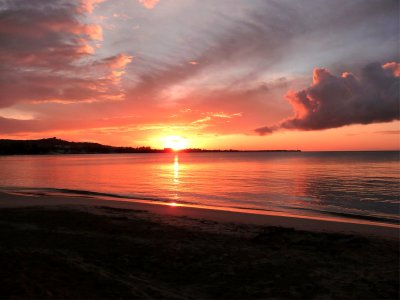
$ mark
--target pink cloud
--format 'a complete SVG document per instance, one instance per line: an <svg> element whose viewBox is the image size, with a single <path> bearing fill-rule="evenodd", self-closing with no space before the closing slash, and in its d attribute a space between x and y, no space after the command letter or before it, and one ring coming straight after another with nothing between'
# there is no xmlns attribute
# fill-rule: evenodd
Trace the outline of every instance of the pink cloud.
<svg viewBox="0 0 400 300"><path fill-rule="evenodd" d="M394 62L389 62L385 64L384 63L383 68L386 70L390 71L394 76L399 77L400 77L400 63Z"/></svg>
<svg viewBox="0 0 400 300"><path fill-rule="evenodd" d="M105 1L106 0L80 0L80 4L78 7L78 12L87 12L92 13L96 5L97 5Z"/></svg>
<svg viewBox="0 0 400 300"><path fill-rule="evenodd" d="M77 101L89 102L121 99L123 95L119 84L125 68L132 60L131 56L124 54L115 55L107 58L95 60L93 55L95 50L92 44L102 39L102 28L97 24L85 23L86 14L92 12L95 5L103 1L88 0L70 1L54 0L50 2L46 1L39 1L36 6L27 6L21 2L10 2L0 13L0 33L2 42L0 46L0 59L4 62L0 71L0 107L7 107L19 102L52 102L67 103Z"/></svg>
<svg viewBox="0 0 400 300"><path fill-rule="evenodd" d="M159 0L138 0L140 4L142 4L144 7L148 9L152 9L158 4Z"/></svg>
<svg viewBox="0 0 400 300"><path fill-rule="evenodd" d="M124 68L132 61L133 57L133 56L128 55L122 53L115 56L110 57L103 60L102 63L108 65L110 68L115 69L120 69Z"/></svg>

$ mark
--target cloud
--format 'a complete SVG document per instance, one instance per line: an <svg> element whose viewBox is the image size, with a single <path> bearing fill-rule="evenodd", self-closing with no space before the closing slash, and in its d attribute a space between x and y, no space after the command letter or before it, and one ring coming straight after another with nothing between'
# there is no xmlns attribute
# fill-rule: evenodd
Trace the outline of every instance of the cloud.
<svg viewBox="0 0 400 300"><path fill-rule="evenodd" d="M97 72L101 71L101 69L108 70L109 74L101 78L106 80L105 84L112 84L117 85L120 83L122 75L124 75L126 66L133 60L133 56L128 55L123 53L117 55L105 58L105 59L96 62L95 65L100 68ZM107 90L107 85L103 87Z"/></svg>
<svg viewBox="0 0 400 300"><path fill-rule="evenodd" d="M377 131L373 133L375 134L396 135L398 136L400 134L400 130L385 130L383 131Z"/></svg>
<svg viewBox="0 0 400 300"><path fill-rule="evenodd" d="M148 9L152 9L158 4L159 0L138 0L140 4L142 4L144 7Z"/></svg>
<svg viewBox="0 0 400 300"><path fill-rule="evenodd" d="M206 123L210 121L214 121L217 119L226 119L222 121L225 122L223 123L230 122L229 118L230 119L237 117L241 117L242 116L242 112L229 114L222 112L206 112L208 113L204 113L201 115L206 115L200 119L196 120L190 123L193 124Z"/></svg>
<svg viewBox="0 0 400 300"><path fill-rule="evenodd" d="M81 49L87 47L92 40L102 40L102 28L98 25L85 23L81 19L85 15L76 11L81 7L82 2L72 1L68 2L57 0L49 2L41 0L31 1L33 3L17 0L6 3L2 10L0 10L0 38L1 42L0 51L0 58L7 59L15 58L13 62L19 64L42 65L51 65L60 59L65 63L65 57L76 59L85 54L87 54Z"/></svg>
<svg viewBox="0 0 400 300"><path fill-rule="evenodd" d="M361 0L350 3L338 0L342 5L321 1L312 5L297 5L285 0L257 1L167 1L159 6L157 1L134 1L138 9L132 9L132 1L115 0L99 5L103 0L0 0L0 117L0 132L44 132L55 129L67 132L79 129L106 128L117 131L119 126L134 131L137 125L159 124L195 128L197 134L251 134L256 126L272 124L265 132L281 129L279 121L291 115L291 107L280 98L290 88L296 90L307 85L304 80L312 65L326 65L333 74L351 61L352 69L371 61L391 62L382 67L387 76L400 73L398 65L392 62L397 56L393 43L397 43L397 4L390 1L384 4ZM20 112L28 112L33 120L21 116ZM156 6L156 14L145 11ZM5 107L14 111L1 114ZM362 76L354 80L361 86ZM135 55L134 67L128 67L132 60ZM299 115L302 109L297 105Z"/></svg>
<svg viewBox="0 0 400 300"><path fill-rule="evenodd" d="M92 13L96 5L97 5L105 1L106 0L80 0L80 6L78 6L78 11L85 12L87 12Z"/></svg>
<svg viewBox="0 0 400 300"><path fill-rule="evenodd" d="M119 55L99 60L94 63L81 67L71 69L71 74L67 72L61 73L57 73L47 70L25 70L21 69L15 70L4 67L0 69L0 107L7 107L22 101L27 102L57 102L61 103L78 102L91 102L107 100L120 100L123 96L123 92L120 84L121 78L125 71L125 66L132 60L132 56L124 54Z"/></svg>
<svg viewBox="0 0 400 300"><path fill-rule="evenodd" d="M132 61L133 57L125 54L120 54L104 59L101 63L105 64L114 69L119 69L123 68Z"/></svg>
<svg viewBox="0 0 400 300"><path fill-rule="evenodd" d="M390 62L385 64L384 63L383 68L386 70L393 73L396 77L400 77L400 64L395 62Z"/></svg>
<svg viewBox="0 0 400 300"><path fill-rule="evenodd" d="M103 38L103 31L100 25L87 22L87 16L101 0L73 0L69 1L59 0L34 0L28 1L16 0L6 2L1 6L0 15L0 59L2 63L0 67L0 107L7 107L22 101L27 102L46 102L51 101L60 102L113 100L122 98L120 83L126 65L131 62L132 56L121 54L103 58L97 58L94 54L95 49Z"/></svg>
<svg viewBox="0 0 400 300"><path fill-rule="evenodd" d="M313 84L308 88L297 92L289 91L286 96L294 111L294 116L284 120L276 125L258 128L254 130L261 135L267 135L279 130L287 129L292 130L317 130L333 128L354 124L366 124L387 122L400 119L399 90L400 79L398 71L400 67L399 63L392 62L382 65L373 62L364 67L359 78L352 74L347 72L339 76L332 75L327 69L315 69L313 73Z"/></svg>
<svg viewBox="0 0 400 300"><path fill-rule="evenodd" d="M131 34L131 26L125 26L129 34L118 42L135 50L137 57L135 73L138 77L152 77L167 70L182 69L182 64L193 65L187 78L203 80L203 86L210 86L210 81L217 82L221 85L228 84L235 79L239 80L251 73L256 80L270 73L275 73L285 76L285 71L296 73L308 72L310 65L323 64L331 67L340 61L364 64L371 61L379 60L386 61L394 59L397 41L392 38L397 32L396 2L379 3L363 1L332 3L328 1L321 1L313 5L295 5L290 1L266 1L186 1L182 3L167 0L157 14L147 14L143 18L141 9L135 12L139 15L131 18L140 20L141 34ZM372 50L372 44L380 44ZM315 18L308 17L315 14Z"/></svg>

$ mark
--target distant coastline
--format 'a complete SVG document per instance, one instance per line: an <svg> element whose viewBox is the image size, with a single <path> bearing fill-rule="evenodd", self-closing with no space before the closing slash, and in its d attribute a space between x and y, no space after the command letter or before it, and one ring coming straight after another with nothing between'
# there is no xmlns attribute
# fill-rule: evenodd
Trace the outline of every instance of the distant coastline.
<svg viewBox="0 0 400 300"><path fill-rule="evenodd" d="M150 147L118 147L89 142L71 142L53 137L54 138L49 138L34 140L20 140L0 139L0 155L34 155L57 154L98 154L133 153L166 153L177 152L182 153L217 152L301 152L301 150L236 150L232 149L226 150L211 150L207 149L191 148L175 151L169 148L159 149L154 149Z"/></svg>

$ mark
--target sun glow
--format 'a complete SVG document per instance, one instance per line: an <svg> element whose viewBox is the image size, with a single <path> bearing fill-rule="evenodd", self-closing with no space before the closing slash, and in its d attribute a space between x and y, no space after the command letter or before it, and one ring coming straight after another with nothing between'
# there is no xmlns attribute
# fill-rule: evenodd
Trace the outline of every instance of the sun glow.
<svg viewBox="0 0 400 300"><path fill-rule="evenodd" d="M175 151L183 150L183 149L187 148L188 144L188 142L185 138L178 136L168 136L163 139L164 144L164 148L169 148Z"/></svg>

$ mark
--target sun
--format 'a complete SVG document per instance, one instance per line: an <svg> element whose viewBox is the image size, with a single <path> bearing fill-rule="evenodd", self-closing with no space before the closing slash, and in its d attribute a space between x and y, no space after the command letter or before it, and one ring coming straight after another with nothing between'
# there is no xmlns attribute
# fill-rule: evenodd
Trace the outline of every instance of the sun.
<svg viewBox="0 0 400 300"><path fill-rule="evenodd" d="M187 148L188 144L188 142L185 138L178 136L169 136L164 138L163 137L164 143L164 148L169 148L175 151L183 150L183 149Z"/></svg>

